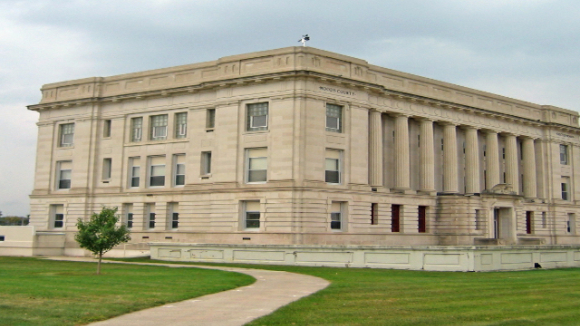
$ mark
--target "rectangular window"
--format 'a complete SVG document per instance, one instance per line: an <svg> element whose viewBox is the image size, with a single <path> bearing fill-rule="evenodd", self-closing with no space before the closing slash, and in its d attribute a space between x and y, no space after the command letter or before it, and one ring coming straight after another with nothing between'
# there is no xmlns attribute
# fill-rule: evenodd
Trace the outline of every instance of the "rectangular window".
<svg viewBox="0 0 580 326"><path fill-rule="evenodd" d="M175 138L185 138L187 134L187 112L182 112L180 113L176 113L175 116Z"/></svg>
<svg viewBox="0 0 580 326"><path fill-rule="evenodd" d="M244 229L260 229L260 201L244 201Z"/></svg>
<svg viewBox="0 0 580 326"><path fill-rule="evenodd" d="M568 213L567 228L567 233L570 234L576 234L576 225L575 214L573 213Z"/></svg>
<svg viewBox="0 0 580 326"><path fill-rule="evenodd" d="M156 217L155 208L155 204L147 204L148 223L147 224L149 229L154 229L155 227Z"/></svg>
<svg viewBox="0 0 580 326"><path fill-rule="evenodd" d="M133 157L129 159L130 163L130 172L129 170L130 176L130 186L131 188L135 188L139 187L140 183L140 157Z"/></svg>
<svg viewBox="0 0 580 326"><path fill-rule="evenodd" d="M112 159L110 158L104 158L103 161L102 180L109 180L111 179L112 167Z"/></svg>
<svg viewBox="0 0 580 326"><path fill-rule="evenodd" d="M570 200L570 187L569 180L571 180L567 177L563 177L561 180L561 193L562 199L567 201Z"/></svg>
<svg viewBox="0 0 580 326"><path fill-rule="evenodd" d="M56 204L58 205L50 205L50 207L52 218L52 228L59 229L64 227L64 206L60 204Z"/></svg>
<svg viewBox="0 0 580 326"><path fill-rule="evenodd" d="M248 104L247 109L247 131L253 131L268 130L268 103L256 103L254 104Z"/></svg>
<svg viewBox="0 0 580 326"><path fill-rule="evenodd" d="M61 124L59 127L59 147L69 147L73 145L74 131L75 124L73 123L68 123L66 124Z"/></svg>
<svg viewBox="0 0 580 326"><path fill-rule="evenodd" d="M378 203L371 203L371 225L378 225Z"/></svg>
<svg viewBox="0 0 580 326"><path fill-rule="evenodd" d="M533 232L533 212L531 211L526 211L526 221L525 219L526 225L526 234L532 234Z"/></svg>
<svg viewBox="0 0 580 326"><path fill-rule="evenodd" d="M213 129L215 126L215 116L216 110L214 109L207 109L206 112L206 129Z"/></svg>
<svg viewBox="0 0 580 326"><path fill-rule="evenodd" d="M207 175L211 174L211 172L212 152L202 152L201 155L201 174L203 175Z"/></svg>
<svg viewBox="0 0 580 326"><path fill-rule="evenodd" d="M568 165L569 163L568 146L566 145L560 145L560 161L562 165Z"/></svg>
<svg viewBox="0 0 580 326"><path fill-rule="evenodd" d="M133 204L124 204L124 216L125 214L124 224L128 227L126 228L131 229L133 226Z"/></svg>
<svg viewBox="0 0 580 326"><path fill-rule="evenodd" d="M169 206L170 210L168 216L171 216L169 228L170 226L170 229L178 229L179 225L179 204L177 203L169 203L168 208Z"/></svg>
<svg viewBox="0 0 580 326"><path fill-rule="evenodd" d="M326 131L336 132L341 133L342 131L342 110L343 110L342 106L331 104L326 104Z"/></svg>
<svg viewBox="0 0 580 326"><path fill-rule="evenodd" d="M391 225L391 232L400 232L400 205L392 205Z"/></svg>
<svg viewBox="0 0 580 326"><path fill-rule="evenodd" d="M111 134L112 120L104 120L103 129L103 137L108 138L106 137L111 137Z"/></svg>
<svg viewBox="0 0 580 326"><path fill-rule="evenodd" d="M174 155L175 167L175 178L174 182L175 186L184 186L185 184L185 155L179 154L181 155Z"/></svg>
<svg viewBox="0 0 580 326"><path fill-rule="evenodd" d="M418 209L418 232L421 233L426 233L426 215L427 207L425 206L419 206Z"/></svg>
<svg viewBox="0 0 580 326"><path fill-rule="evenodd" d="M72 162L70 161L60 161L62 162L57 162L57 189L70 189L71 187L72 166Z"/></svg>
<svg viewBox="0 0 580 326"><path fill-rule="evenodd" d="M142 139L143 117L137 117L131 119L131 142L140 142Z"/></svg>
<svg viewBox="0 0 580 326"><path fill-rule="evenodd" d="M330 229L332 230L339 231L343 230L344 225L343 224L343 204L340 202L332 202L331 206L330 221Z"/></svg>
<svg viewBox="0 0 580 326"><path fill-rule="evenodd" d="M482 230L483 228L483 210L477 209L475 211L475 230Z"/></svg>
<svg viewBox="0 0 580 326"><path fill-rule="evenodd" d="M149 158L150 162L150 174L149 187L161 187L165 185L165 156L154 156Z"/></svg>
<svg viewBox="0 0 580 326"><path fill-rule="evenodd" d="M267 148L255 148L251 149L246 149L247 162L246 164L247 168L247 173L246 177L247 183L261 183L267 181Z"/></svg>
<svg viewBox="0 0 580 326"><path fill-rule="evenodd" d="M325 182L333 184L341 184L341 152L342 151L338 150L326 149L325 168Z"/></svg>
<svg viewBox="0 0 580 326"><path fill-rule="evenodd" d="M165 140L167 137L167 135L168 115L164 114L166 115L163 115L151 116L151 140Z"/></svg>

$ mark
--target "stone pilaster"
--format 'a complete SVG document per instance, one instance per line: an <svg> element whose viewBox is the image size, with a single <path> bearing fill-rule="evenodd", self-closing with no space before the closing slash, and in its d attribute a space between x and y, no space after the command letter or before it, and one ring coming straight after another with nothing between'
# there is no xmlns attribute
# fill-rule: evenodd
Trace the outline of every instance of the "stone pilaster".
<svg viewBox="0 0 580 326"><path fill-rule="evenodd" d="M434 192L435 190L435 181L434 177L435 171L434 148L433 125L433 120L423 119L421 122L421 131L420 138L421 158L420 166L421 176L421 191Z"/></svg>
<svg viewBox="0 0 580 326"><path fill-rule="evenodd" d="M524 186L523 193L525 197L530 198L536 198L537 196L536 164L536 160L534 139L526 137L523 140L523 162Z"/></svg>
<svg viewBox="0 0 580 326"><path fill-rule="evenodd" d="M457 146L456 125L452 124L444 124L444 159L443 188L444 192L449 193L458 193L458 167Z"/></svg>
<svg viewBox="0 0 580 326"><path fill-rule="evenodd" d="M378 187L383 185L383 155L382 151L383 147L382 140L383 137L381 113L375 110L370 110L369 133L369 184L374 187Z"/></svg>
<svg viewBox="0 0 580 326"><path fill-rule="evenodd" d="M478 133L477 129L471 127L467 127L466 130L465 165L466 179L466 193L478 193L481 191L480 182L480 165L479 150Z"/></svg>
<svg viewBox="0 0 580 326"><path fill-rule="evenodd" d="M495 131L487 131L486 140L486 179L487 189L490 190L496 185L500 183L499 155L498 133Z"/></svg>

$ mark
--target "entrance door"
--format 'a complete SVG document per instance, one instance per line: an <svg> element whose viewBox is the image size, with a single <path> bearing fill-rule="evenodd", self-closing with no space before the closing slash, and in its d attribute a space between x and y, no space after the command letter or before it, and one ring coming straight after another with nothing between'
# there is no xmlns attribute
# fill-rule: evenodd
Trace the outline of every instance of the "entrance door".
<svg viewBox="0 0 580 326"><path fill-rule="evenodd" d="M501 239L503 244L512 244L516 241L511 237L515 234L514 229L514 224L512 221L512 208L506 207L499 208L495 208L493 216L493 238L497 239Z"/></svg>

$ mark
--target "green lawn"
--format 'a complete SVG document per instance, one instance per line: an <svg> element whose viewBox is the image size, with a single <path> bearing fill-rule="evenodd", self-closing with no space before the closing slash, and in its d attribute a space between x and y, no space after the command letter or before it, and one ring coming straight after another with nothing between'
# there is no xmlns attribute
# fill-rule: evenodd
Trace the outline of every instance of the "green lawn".
<svg viewBox="0 0 580 326"><path fill-rule="evenodd" d="M96 263L65 262L49 261L32 258L0 257L0 325L35 325L50 326L79 325L171 302L181 301L194 297L226 290L254 283L254 279L248 275L212 270L188 268L175 268L113 264L103 264L102 275L96 276Z"/></svg>
<svg viewBox="0 0 580 326"><path fill-rule="evenodd" d="M512 272L463 273L459 272L436 272L366 269L326 268L285 266L245 265L230 265L235 266L289 271L317 276L333 282L328 288L280 309L272 314L256 320L248 325L457 325L580 325L580 269L536 270Z"/></svg>

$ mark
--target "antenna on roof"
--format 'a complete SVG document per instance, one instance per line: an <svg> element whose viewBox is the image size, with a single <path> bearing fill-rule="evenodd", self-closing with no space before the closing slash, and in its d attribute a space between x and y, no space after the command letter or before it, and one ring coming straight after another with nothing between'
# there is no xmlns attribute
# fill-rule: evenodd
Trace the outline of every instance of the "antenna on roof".
<svg viewBox="0 0 580 326"><path fill-rule="evenodd" d="M306 47L306 41L309 41L310 40L310 36L309 38L308 34L303 35L302 38L297 42L301 42L303 47Z"/></svg>

